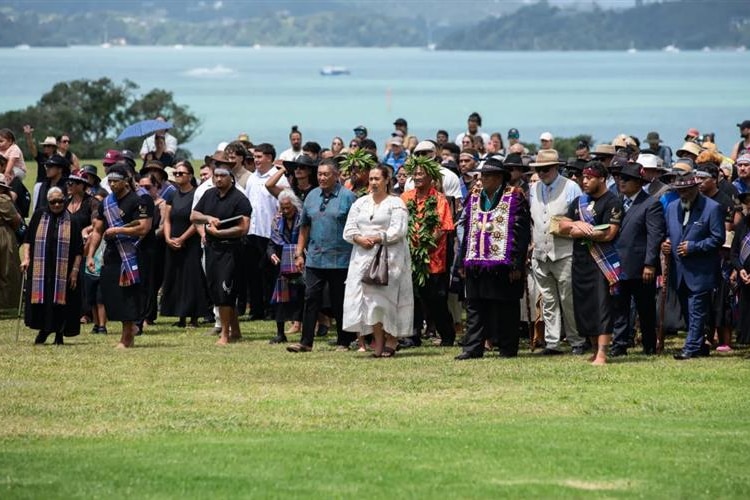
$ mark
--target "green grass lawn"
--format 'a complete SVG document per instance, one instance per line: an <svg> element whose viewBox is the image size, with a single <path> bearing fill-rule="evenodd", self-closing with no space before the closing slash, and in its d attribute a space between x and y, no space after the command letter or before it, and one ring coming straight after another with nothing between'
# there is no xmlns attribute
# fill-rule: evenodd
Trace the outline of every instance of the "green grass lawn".
<svg viewBox="0 0 750 500"><path fill-rule="evenodd" d="M20 342L15 342L15 319L0 320L0 498L181 498L186 497L447 498L548 497L747 498L750 494L750 405L747 395L750 362L744 352L679 363L666 356L650 358L634 354L601 368L590 367L582 357L544 357L524 351L518 359L489 358L461 363L451 359L459 350L428 347L400 352L395 359L372 359L363 353L337 353L320 341L313 353L292 355L280 347L266 344L275 329L271 322L242 323L245 338L238 344L220 348L200 330L173 331L167 318L138 338L134 350L115 350L118 335L80 335L61 347L31 345L35 333L22 328ZM681 340L673 339L669 346L675 349Z"/></svg>

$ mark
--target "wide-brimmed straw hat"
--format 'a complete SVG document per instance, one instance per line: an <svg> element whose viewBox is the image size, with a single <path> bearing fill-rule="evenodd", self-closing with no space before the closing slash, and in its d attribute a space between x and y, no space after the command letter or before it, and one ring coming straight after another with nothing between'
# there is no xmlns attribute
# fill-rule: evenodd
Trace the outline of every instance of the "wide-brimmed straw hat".
<svg viewBox="0 0 750 500"><path fill-rule="evenodd" d="M43 140L45 141L40 142L39 145L44 146L51 146L55 147L57 146L57 142L55 137L53 136L48 136Z"/></svg>
<svg viewBox="0 0 750 500"><path fill-rule="evenodd" d="M205 155L204 160L205 164L210 165L214 163L224 164L229 165L234 165L235 162L228 159L223 150L221 151L217 151L212 155Z"/></svg>
<svg viewBox="0 0 750 500"><path fill-rule="evenodd" d="M614 146L610 144L598 144L592 153L591 152L592 156L605 157L612 157L615 155L616 151Z"/></svg>
<svg viewBox="0 0 750 500"><path fill-rule="evenodd" d="M536 160L530 164L530 167L536 168L538 167L553 166L557 166L561 165L558 152L553 149L543 149L538 151L536 156Z"/></svg>
<svg viewBox="0 0 750 500"><path fill-rule="evenodd" d="M697 157L701 153L702 149L697 143L689 141L683 142L683 146L675 152L678 157L682 154L687 152L693 154Z"/></svg>

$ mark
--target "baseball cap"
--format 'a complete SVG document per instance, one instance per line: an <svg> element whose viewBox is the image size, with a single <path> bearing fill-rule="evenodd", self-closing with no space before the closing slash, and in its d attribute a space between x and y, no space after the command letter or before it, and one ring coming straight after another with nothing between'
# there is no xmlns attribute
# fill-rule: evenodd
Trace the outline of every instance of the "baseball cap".
<svg viewBox="0 0 750 500"><path fill-rule="evenodd" d="M552 141L553 139L553 137L551 133L549 132L545 132L540 135L540 141Z"/></svg>
<svg viewBox="0 0 750 500"><path fill-rule="evenodd" d="M397 118L393 123L393 125L399 125L407 126L407 121L403 118Z"/></svg>
<svg viewBox="0 0 750 500"><path fill-rule="evenodd" d="M737 124L737 128L738 127L741 129L750 128L750 120L745 120L742 122Z"/></svg>
<svg viewBox="0 0 750 500"><path fill-rule="evenodd" d="M122 154L117 150L111 149L106 152L104 157L101 163L106 166L113 165L122 159Z"/></svg>
<svg viewBox="0 0 750 500"><path fill-rule="evenodd" d="M518 139L520 136L518 129L514 128L509 129L507 136L510 139Z"/></svg>

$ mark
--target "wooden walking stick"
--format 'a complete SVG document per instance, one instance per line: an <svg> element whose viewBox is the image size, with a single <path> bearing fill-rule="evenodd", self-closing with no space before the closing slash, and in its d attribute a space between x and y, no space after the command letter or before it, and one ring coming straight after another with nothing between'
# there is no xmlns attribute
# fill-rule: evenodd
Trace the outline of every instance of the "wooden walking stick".
<svg viewBox="0 0 750 500"><path fill-rule="evenodd" d="M668 289L670 260L670 256L664 256L663 254L663 261L662 270L663 268L662 278L661 301L659 309L659 325L657 333L657 337L656 350L657 354L662 354L664 347L664 327L665 313Z"/></svg>
<svg viewBox="0 0 750 500"><path fill-rule="evenodd" d="M525 300L527 315L527 323L529 330L529 336L530 350L533 354L535 348L534 329L534 324L535 322L531 315L530 300L530 290L528 280L528 275L524 274L525 285L525 289L526 295Z"/></svg>
<svg viewBox="0 0 750 500"><path fill-rule="evenodd" d="M24 293L25 289L26 277L26 273L25 270L22 274L22 283L19 301L18 311L16 324L15 335L15 342L17 343L19 340L20 330L20 326L22 311Z"/></svg>

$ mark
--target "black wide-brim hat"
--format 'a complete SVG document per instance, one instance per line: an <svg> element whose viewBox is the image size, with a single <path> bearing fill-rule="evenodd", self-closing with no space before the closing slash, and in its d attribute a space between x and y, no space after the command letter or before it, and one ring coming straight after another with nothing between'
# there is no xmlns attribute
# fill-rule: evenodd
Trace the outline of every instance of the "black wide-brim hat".
<svg viewBox="0 0 750 500"><path fill-rule="evenodd" d="M296 160L290 161L283 161L283 166L288 170L293 170L297 168L307 168L314 172L317 168L318 162L307 155L302 153Z"/></svg>

